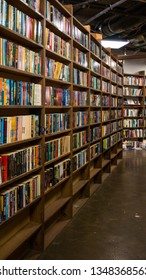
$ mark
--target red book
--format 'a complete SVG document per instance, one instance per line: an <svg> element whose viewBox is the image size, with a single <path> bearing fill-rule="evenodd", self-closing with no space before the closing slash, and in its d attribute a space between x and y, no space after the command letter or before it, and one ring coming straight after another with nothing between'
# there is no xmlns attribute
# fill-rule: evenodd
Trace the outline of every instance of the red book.
<svg viewBox="0 0 146 280"><path fill-rule="evenodd" d="M6 182L8 178L8 155L5 155L5 154L1 156L2 158L2 163L1 161L2 167L2 182Z"/></svg>

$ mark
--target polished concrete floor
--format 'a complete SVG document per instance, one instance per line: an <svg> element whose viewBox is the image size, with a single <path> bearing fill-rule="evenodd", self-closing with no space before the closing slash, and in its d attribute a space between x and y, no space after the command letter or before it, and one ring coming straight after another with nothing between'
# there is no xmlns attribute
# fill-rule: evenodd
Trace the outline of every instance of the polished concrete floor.
<svg viewBox="0 0 146 280"><path fill-rule="evenodd" d="M130 260L146 260L146 151L124 151L123 160L113 172L107 177L99 191L95 192L92 196L72 220L55 239L41 256L40 259L49 260L53 259L64 260Z"/></svg>

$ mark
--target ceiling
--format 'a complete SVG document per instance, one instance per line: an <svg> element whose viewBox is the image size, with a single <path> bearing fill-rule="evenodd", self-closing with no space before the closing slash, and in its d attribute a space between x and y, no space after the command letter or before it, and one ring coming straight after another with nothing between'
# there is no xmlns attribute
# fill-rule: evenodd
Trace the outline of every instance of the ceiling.
<svg viewBox="0 0 146 280"><path fill-rule="evenodd" d="M101 33L104 39L129 40L129 44L122 48L118 50L112 50L112 52L120 58L123 59L132 57L136 58L137 57L146 58L146 0L87 0L89 1L82 0L78 1L74 0L63 0L61 4L72 4L73 6L74 16L84 25L91 25L91 31L97 33Z"/></svg>

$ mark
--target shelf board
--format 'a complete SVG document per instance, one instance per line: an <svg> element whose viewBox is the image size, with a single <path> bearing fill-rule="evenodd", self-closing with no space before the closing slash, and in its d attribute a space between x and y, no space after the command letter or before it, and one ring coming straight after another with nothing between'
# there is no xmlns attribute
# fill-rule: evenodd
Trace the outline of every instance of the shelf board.
<svg viewBox="0 0 146 280"><path fill-rule="evenodd" d="M73 175L76 175L74 174L80 171L80 170L87 166L89 162L86 163L82 166L76 170L73 171Z"/></svg>
<svg viewBox="0 0 146 280"><path fill-rule="evenodd" d="M46 49L46 53L50 59L51 58L58 59L56 60L66 64L70 64L71 62L71 60L70 59L65 57L66 56L61 55L54 51L53 51L46 47L45 51Z"/></svg>
<svg viewBox="0 0 146 280"><path fill-rule="evenodd" d="M45 229L44 242L44 248L45 250L54 239L63 229L69 222L71 220L69 219L65 220L61 220L56 222L52 227L47 229L46 231Z"/></svg>
<svg viewBox="0 0 146 280"><path fill-rule="evenodd" d="M95 168L91 170L90 171L90 179L91 179L97 175L101 170L101 168Z"/></svg>
<svg viewBox="0 0 146 280"><path fill-rule="evenodd" d="M81 64L75 61L73 61L73 67L81 70L81 71L88 72L89 70L89 68L88 67Z"/></svg>
<svg viewBox="0 0 146 280"><path fill-rule="evenodd" d="M73 149L73 153L77 153L79 151L88 147L89 143L85 144L82 146L78 148Z"/></svg>
<svg viewBox="0 0 146 280"><path fill-rule="evenodd" d="M55 83L59 85L64 85L71 86L71 82L63 81L64 80L59 80L46 76L45 77L46 82L48 82L54 85Z"/></svg>
<svg viewBox="0 0 146 280"><path fill-rule="evenodd" d="M45 191L45 195L46 194L52 191L60 185L64 184L70 177L71 176L68 176L66 177L53 186L49 188L48 187Z"/></svg>
<svg viewBox="0 0 146 280"><path fill-rule="evenodd" d="M20 0L16 1L15 0L15 5L16 7L27 15L30 15L28 16L33 17L39 20L42 20L44 18L42 14L41 13L37 11L32 7L26 3ZM14 4L14 0L7 0L8 3L13 6Z"/></svg>
<svg viewBox="0 0 146 280"><path fill-rule="evenodd" d="M77 183L73 185L73 196L78 193L81 189L85 187L85 185L90 181L88 180L79 180L79 182L77 182Z"/></svg>
<svg viewBox="0 0 146 280"><path fill-rule="evenodd" d="M101 186L101 184L91 184L90 189L90 196L98 190Z"/></svg>
<svg viewBox="0 0 146 280"><path fill-rule="evenodd" d="M103 159L102 162L102 168L103 168L110 163L110 160Z"/></svg>
<svg viewBox="0 0 146 280"><path fill-rule="evenodd" d="M12 30L0 24L0 31L1 35L5 38L9 38L7 39L11 41L15 42L14 41L21 45L22 45L30 49L31 48L33 50L41 50L43 49L43 45L36 42L35 41L24 36L19 33Z"/></svg>
<svg viewBox="0 0 146 280"><path fill-rule="evenodd" d="M31 138L19 141L17 141L10 143L0 144L0 149L5 149L10 147L14 147L22 144L34 142L35 141L36 142L42 139L42 137L40 136L32 138Z"/></svg>
<svg viewBox="0 0 146 280"><path fill-rule="evenodd" d="M35 78L39 79L43 79L43 75L31 73L32 72L28 72L21 70L17 69L13 67L11 67L0 65L0 72L12 74L14 74L18 76L20 76L32 78L37 79Z"/></svg>
<svg viewBox="0 0 146 280"><path fill-rule="evenodd" d="M72 130L70 129L66 129L66 130L55 132L49 134L45 134L45 138L49 138L59 136L65 133L68 133Z"/></svg>
<svg viewBox="0 0 146 280"><path fill-rule="evenodd" d="M44 165L45 167L51 164L57 162L55 161L61 160L66 157L68 157L72 154L71 153L72 152L67 153L63 155L58 157L58 156L53 159L46 162L45 163Z"/></svg>
<svg viewBox="0 0 146 280"><path fill-rule="evenodd" d="M5 187L15 182L16 182L21 179L26 178L26 176L30 176L29 175L41 170L42 166L40 166L38 167L33 169L18 176L16 176L13 178L9 180L4 182L1 184L0 185L0 189Z"/></svg>
<svg viewBox="0 0 146 280"><path fill-rule="evenodd" d="M117 155L118 154L111 154L111 160L115 158Z"/></svg>
<svg viewBox="0 0 146 280"><path fill-rule="evenodd" d="M109 175L111 173L103 173L102 176L102 184L104 182Z"/></svg>
<svg viewBox="0 0 146 280"><path fill-rule="evenodd" d="M66 41L70 41L71 39L70 35L69 35L64 32L63 32L56 27L58 26L56 26L51 22L47 19L46 20L46 27L52 31L54 33Z"/></svg>
<svg viewBox="0 0 146 280"><path fill-rule="evenodd" d="M70 201L71 198L69 197L65 198L61 198L57 200L56 201L51 203L52 204L46 203L45 207L44 220L46 222L57 212L69 201Z"/></svg>
<svg viewBox="0 0 146 280"><path fill-rule="evenodd" d="M80 207L84 207L82 206L87 202L88 198L81 198L83 199L79 199L78 202L77 200L73 206L73 216L82 208Z"/></svg>
<svg viewBox="0 0 146 280"><path fill-rule="evenodd" d="M111 172L113 172L117 167L117 165L112 165L111 168Z"/></svg>
<svg viewBox="0 0 146 280"><path fill-rule="evenodd" d="M17 249L27 240L41 227L41 224L33 223L35 222L30 222L24 227L20 230L6 242L2 245L0 247L0 259L6 259Z"/></svg>

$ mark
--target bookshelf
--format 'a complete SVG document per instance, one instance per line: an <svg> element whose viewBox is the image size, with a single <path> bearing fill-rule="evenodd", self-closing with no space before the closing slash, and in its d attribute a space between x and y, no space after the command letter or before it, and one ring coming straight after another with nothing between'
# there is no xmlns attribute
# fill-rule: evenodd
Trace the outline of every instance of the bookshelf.
<svg viewBox="0 0 146 280"><path fill-rule="evenodd" d="M50 243L85 203L92 194L99 188L106 177L117 165L122 158L122 109L123 69L122 65L110 52L101 46L97 35L91 33L89 26L83 26L73 15L72 5L63 6L58 0L28 1L21 1L1 0L2 7L0 21L1 36L0 41L0 184L0 241L0 259L6 259L37 258L40 252L47 247ZM11 13L19 18L12 21L10 17ZM29 22L27 31L25 21Z"/></svg>
<svg viewBox="0 0 146 280"><path fill-rule="evenodd" d="M124 140L124 144L123 142L124 147L129 149L133 148L135 149L139 148L145 137L145 83L145 73L143 72L138 72L140 73L132 74L124 74L124 83L123 94L124 102L123 100L124 114L123 132Z"/></svg>

